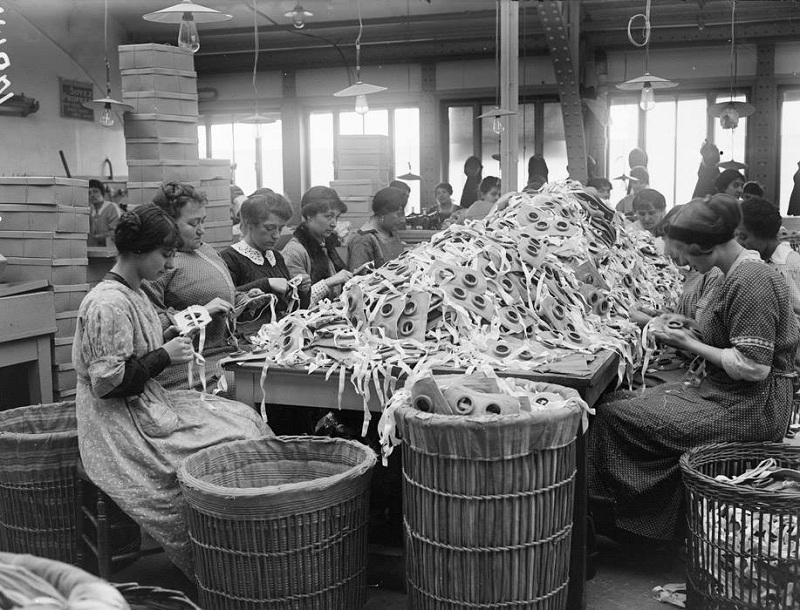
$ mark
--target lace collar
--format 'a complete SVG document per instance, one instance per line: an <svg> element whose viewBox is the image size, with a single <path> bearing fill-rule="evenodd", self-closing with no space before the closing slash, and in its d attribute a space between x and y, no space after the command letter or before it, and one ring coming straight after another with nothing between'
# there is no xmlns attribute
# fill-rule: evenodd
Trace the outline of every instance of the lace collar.
<svg viewBox="0 0 800 610"><path fill-rule="evenodd" d="M271 266L275 266L276 262L274 253L270 250L268 250L263 254L258 250L247 244L243 239L232 245L233 249L250 260L257 265L262 266L266 260Z"/></svg>

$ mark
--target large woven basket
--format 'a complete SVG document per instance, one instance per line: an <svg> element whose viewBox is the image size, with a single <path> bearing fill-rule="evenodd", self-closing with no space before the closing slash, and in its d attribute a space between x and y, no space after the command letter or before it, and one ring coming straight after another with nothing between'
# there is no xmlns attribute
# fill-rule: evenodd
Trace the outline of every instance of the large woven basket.
<svg viewBox="0 0 800 610"><path fill-rule="evenodd" d="M787 609L800 608L800 495L786 492L770 492L734 485L714 480L717 475L736 476L756 466L765 458L774 458L780 467L800 469L800 447L773 443L727 443L703 446L684 453L680 462L687 491L688 556L687 571L687 607L717 610L750 609Z"/></svg>
<svg viewBox="0 0 800 610"><path fill-rule="evenodd" d="M28 553L69 563L76 562L76 508L75 503L76 465L79 458L75 402L58 403L27 406L0 412L0 550L15 553Z"/></svg>
<svg viewBox="0 0 800 610"><path fill-rule="evenodd" d="M410 608L444 610L467 608L566 609L576 463L574 442L581 417L579 406L514 415L493 415L465 417L424 413L410 406L400 406L394 418L403 441L404 509L408 595ZM549 391L580 399L575 391L559 386L529 383L530 391Z"/></svg>
<svg viewBox="0 0 800 610"><path fill-rule="evenodd" d="M371 449L354 441L317 437L276 437L267 439L236 441L205 449L185 460L179 470L179 477L188 508L188 525L194 553L195 573L200 595L200 605L206 610L290 609L347 610L363 607L366 595L365 587L369 506L369 481L377 458Z"/></svg>

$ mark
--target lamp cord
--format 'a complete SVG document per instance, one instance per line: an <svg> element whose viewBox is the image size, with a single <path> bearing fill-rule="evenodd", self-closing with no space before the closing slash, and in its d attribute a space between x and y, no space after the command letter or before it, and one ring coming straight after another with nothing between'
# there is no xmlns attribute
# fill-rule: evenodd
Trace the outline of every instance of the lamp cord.
<svg viewBox="0 0 800 610"><path fill-rule="evenodd" d="M104 7L104 55L106 75L106 97L111 99L110 70L110 65L108 57L108 0L105 0Z"/></svg>
<svg viewBox="0 0 800 610"><path fill-rule="evenodd" d="M257 19L258 13L257 0L253 0L253 5L254 17L253 21L254 33L254 55L252 81L252 86L254 93L254 100L255 120L258 121L259 108L257 82L257 71L259 52L259 41Z"/></svg>
<svg viewBox="0 0 800 610"><path fill-rule="evenodd" d="M357 0L357 9L358 17L359 29L357 37L355 44L356 52L356 82L361 82L360 69L361 71L360 57L361 45L361 41L363 30L363 26L361 10L361 0Z"/></svg>
<svg viewBox="0 0 800 610"><path fill-rule="evenodd" d="M735 49L735 22L736 0L732 0L731 5L731 40L730 63L731 74L730 83L730 98L733 100L736 76L738 72L737 59Z"/></svg>
<svg viewBox="0 0 800 610"><path fill-rule="evenodd" d="M648 74L649 56L649 46L651 31L651 23L650 19L651 5L651 0L646 0L645 12L633 15L628 21L627 30L627 35L630 42L636 47L640 48L645 47L645 67L644 72ZM640 18L643 20L643 38L641 42L637 42L634 37L632 30L634 22Z"/></svg>
<svg viewBox="0 0 800 610"><path fill-rule="evenodd" d="M501 93L501 78L500 55L500 0L497 0L495 4L496 13L495 24L495 56L496 78L496 107L499 108L501 103L500 97Z"/></svg>

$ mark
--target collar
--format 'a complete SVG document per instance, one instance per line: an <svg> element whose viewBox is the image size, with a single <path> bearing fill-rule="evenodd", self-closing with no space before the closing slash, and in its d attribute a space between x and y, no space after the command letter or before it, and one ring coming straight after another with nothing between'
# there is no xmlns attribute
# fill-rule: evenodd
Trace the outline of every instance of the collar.
<svg viewBox="0 0 800 610"><path fill-rule="evenodd" d="M753 250L743 249L737 257L728 271L725 277L729 277L732 272L742 263L749 260L755 260L753 261L763 262L758 252Z"/></svg>
<svg viewBox="0 0 800 610"><path fill-rule="evenodd" d="M788 257L792 251L791 247L788 243L784 242L780 242L775 250L767 261L770 262L781 265L786 265Z"/></svg>
<svg viewBox="0 0 800 610"><path fill-rule="evenodd" d="M249 245L243 239L232 245L233 249L257 265L262 266L266 260L271 266L275 266L276 262L274 253L270 250L263 253Z"/></svg>

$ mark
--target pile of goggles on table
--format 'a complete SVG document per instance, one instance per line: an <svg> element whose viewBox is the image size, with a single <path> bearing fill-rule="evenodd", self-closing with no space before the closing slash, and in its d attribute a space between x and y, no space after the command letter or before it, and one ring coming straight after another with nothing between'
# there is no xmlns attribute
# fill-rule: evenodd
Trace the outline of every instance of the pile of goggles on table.
<svg viewBox="0 0 800 610"><path fill-rule="evenodd" d="M437 369L537 371L548 370L585 375L593 353L609 349L620 355L620 381L643 359L639 330L629 319L629 311L637 304L657 311L675 304L681 284L677 268L656 252L651 235L624 229L623 219L575 182L548 183L540 192L512 194L505 207L482 220L453 225L370 274L353 278L345 286L341 296L262 327L251 340L265 357L265 366L302 366L340 374L340 398L347 370L357 391L368 401L371 383L381 397L387 396L397 375Z"/></svg>

